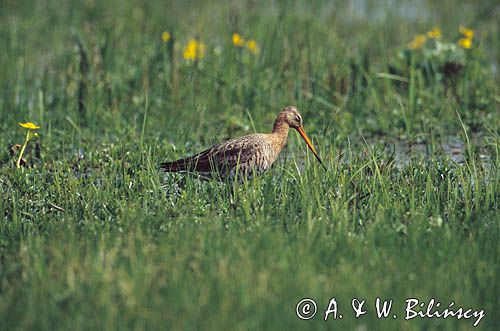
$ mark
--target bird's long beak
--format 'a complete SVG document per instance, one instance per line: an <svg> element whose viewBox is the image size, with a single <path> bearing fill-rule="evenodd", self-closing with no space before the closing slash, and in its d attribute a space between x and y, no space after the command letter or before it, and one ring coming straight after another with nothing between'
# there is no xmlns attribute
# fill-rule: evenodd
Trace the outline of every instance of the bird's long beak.
<svg viewBox="0 0 500 331"><path fill-rule="evenodd" d="M311 142L311 141L304 130L302 126L301 126L296 129L304 140L311 151L312 151L316 158L325 169L326 171L326 166L324 165L322 161Z"/></svg>

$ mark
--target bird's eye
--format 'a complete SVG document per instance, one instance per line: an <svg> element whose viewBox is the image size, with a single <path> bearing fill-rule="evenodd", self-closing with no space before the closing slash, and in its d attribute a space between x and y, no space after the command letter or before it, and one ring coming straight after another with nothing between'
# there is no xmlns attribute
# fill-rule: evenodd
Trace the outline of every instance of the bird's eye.
<svg viewBox="0 0 500 331"><path fill-rule="evenodd" d="M297 122L301 122L301 119L299 115L296 115L295 119Z"/></svg>

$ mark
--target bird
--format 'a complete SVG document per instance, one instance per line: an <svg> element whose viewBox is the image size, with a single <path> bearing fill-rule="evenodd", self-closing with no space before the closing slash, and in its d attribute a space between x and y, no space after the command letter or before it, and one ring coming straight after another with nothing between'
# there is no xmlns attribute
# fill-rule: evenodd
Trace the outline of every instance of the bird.
<svg viewBox="0 0 500 331"><path fill-rule="evenodd" d="M259 175L268 170L285 146L290 128L296 129L321 165L326 169L320 157L312 144L303 127L302 117L295 106L285 106L278 115L270 133L259 133L251 134L217 144L197 154L179 160L161 163L160 168L165 172L171 172L194 173L203 178L216 178L220 180L233 179L236 175L240 180L245 178L250 179L255 175Z"/></svg>

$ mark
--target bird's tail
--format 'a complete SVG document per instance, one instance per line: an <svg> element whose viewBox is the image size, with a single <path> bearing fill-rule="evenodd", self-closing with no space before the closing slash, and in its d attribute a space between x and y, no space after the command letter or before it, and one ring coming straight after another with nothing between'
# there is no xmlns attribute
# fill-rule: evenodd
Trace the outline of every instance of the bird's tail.
<svg viewBox="0 0 500 331"><path fill-rule="evenodd" d="M174 161L161 163L160 166L161 169L166 172L177 172L184 171L188 170L189 166L189 161L188 163L186 159L182 159Z"/></svg>

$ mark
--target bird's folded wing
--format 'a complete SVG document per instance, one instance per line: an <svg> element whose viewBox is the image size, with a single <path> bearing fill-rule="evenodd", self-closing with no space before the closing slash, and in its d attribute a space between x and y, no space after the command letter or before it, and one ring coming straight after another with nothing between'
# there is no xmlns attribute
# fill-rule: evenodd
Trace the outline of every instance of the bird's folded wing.
<svg viewBox="0 0 500 331"><path fill-rule="evenodd" d="M234 139L214 146L198 154L171 162L166 162L161 164L161 168L168 172L188 171L197 172L212 172L216 171L223 172L233 169L242 164L247 164L250 159L255 156L258 148L252 141L245 139Z"/></svg>

